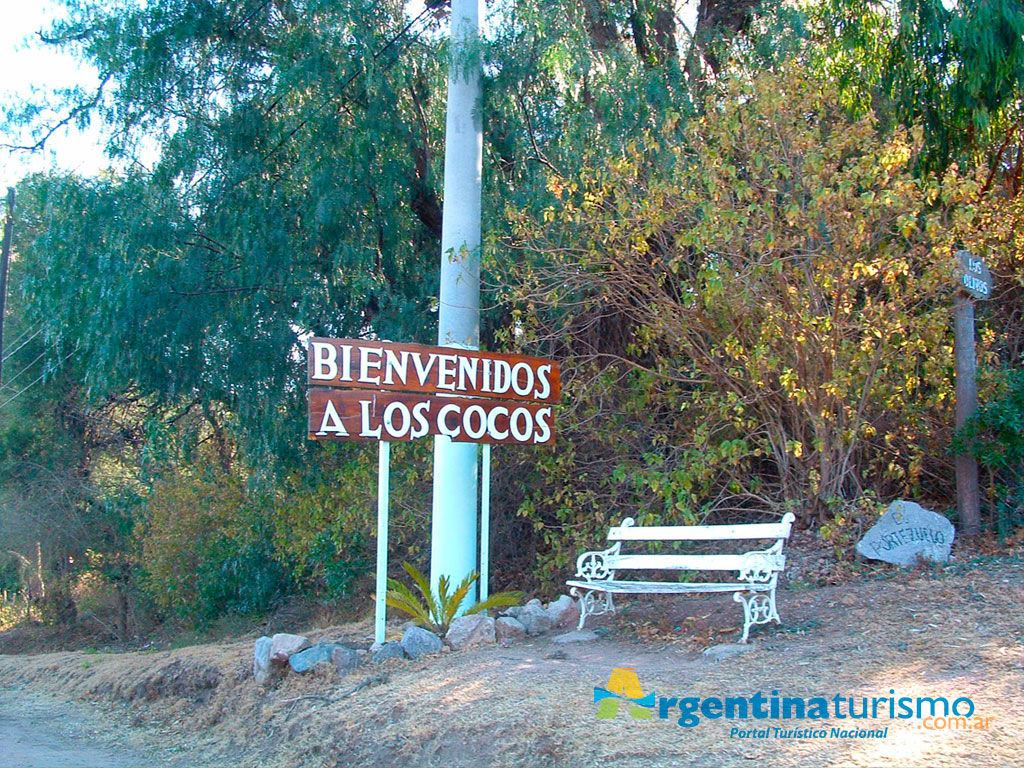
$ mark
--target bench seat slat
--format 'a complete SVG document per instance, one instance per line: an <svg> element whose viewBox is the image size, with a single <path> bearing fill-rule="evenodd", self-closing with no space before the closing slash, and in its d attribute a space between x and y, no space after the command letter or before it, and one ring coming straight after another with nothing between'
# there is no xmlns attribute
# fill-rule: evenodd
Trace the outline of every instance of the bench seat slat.
<svg viewBox="0 0 1024 768"><path fill-rule="evenodd" d="M648 527L620 526L609 528L608 541L715 541L728 540L787 539L790 534L791 524L787 522L778 523L735 525L685 526L654 526Z"/></svg>
<svg viewBox="0 0 1024 768"><path fill-rule="evenodd" d="M746 555L742 554L676 555L621 554L607 559L607 566L613 570L682 570L705 571L740 571L744 564ZM785 561L783 555L767 556L775 561L776 569L782 571Z"/></svg>
<svg viewBox="0 0 1024 768"><path fill-rule="evenodd" d="M730 584L720 583L700 583L644 582L609 580L601 581L571 580L566 582L570 586L606 592L639 594L648 593L676 594L691 593L724 592L766 591L771 588L769 584L750 584L739 582Z"/></svg>

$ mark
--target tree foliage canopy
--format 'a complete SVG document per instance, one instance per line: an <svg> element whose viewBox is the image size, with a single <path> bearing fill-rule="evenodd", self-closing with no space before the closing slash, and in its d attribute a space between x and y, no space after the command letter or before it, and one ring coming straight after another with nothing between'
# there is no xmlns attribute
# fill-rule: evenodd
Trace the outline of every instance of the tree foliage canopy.
<svg viewBox="0 0 1024 768"><path fill-rule="evenodd" d="M816 521L866 491L948 500L950 373L947 285L954 247L971 247L991 262L999 293L980 317L987 389L995 369L1020 365L1024 292L1019 244L1024 10L1010 0L980 0L947 8L941 0L822 0L806 3L701 0L687 23L670 0L494 0L483 46L485 139L485 346L520 347L562 359L567 397L557 451L501 451L494 485L504 538L520 545L495 554L502 571L559 580L578 544L626 507L673 521L794 507ZM3 489L22 509L40 509L47 493L61 497L61 519L81 521L80 541L52 540L53 562L82 561L88 547L127 593L138 585L165 612L198 605L196 619L269 604L280 590L299 589L332 597L349 592L368 561L370 460L358 448L305 443L301 337L310 334L432 341L440 241L447 10L434 2L412 18L399 0L66 0L68 13L42 39L76 51L101 74L96 92L66 94L67 119L104 121L113 169L95 179L51 172L20 184L12 323L33 337L14 362L43 359L44 376L2 408ZM395 485L403 509L394 543L413 559L426 551L426 450L416 445ZM228 592L192 593L175 580L174 562L201 559ZM18 533L24 548L47 521ZM36 112L28 105L8 117L29 121ZM36 125L41 146L53 126ZM201 536L214 523L224 535Z"/></svg>

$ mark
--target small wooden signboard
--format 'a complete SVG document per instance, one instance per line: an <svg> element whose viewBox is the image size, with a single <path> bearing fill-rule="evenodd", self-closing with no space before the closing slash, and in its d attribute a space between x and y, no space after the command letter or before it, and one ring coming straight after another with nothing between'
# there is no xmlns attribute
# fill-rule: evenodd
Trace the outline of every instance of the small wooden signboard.
<svg viewBox="0 0 1024 768"><path fill-rule="evenodd" d="M975 299L989 299L992 292L992 277L987 267L982 260L966 250L961 250L956 253L960 267L957 286Z"/></svg>

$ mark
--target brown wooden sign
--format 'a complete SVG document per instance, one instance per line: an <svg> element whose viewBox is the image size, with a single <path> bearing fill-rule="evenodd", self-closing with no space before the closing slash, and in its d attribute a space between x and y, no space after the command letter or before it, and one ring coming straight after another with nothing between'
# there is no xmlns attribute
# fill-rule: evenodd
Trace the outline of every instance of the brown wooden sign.
<svg viewBox="0 0 1024 768"><path fill-rule="evenodd" d="M389 391L461 395L547 403L557 403L560 396L559 364L546 359L514 355L506 355L444 347L314 337L308 343L308 384L313 387L334 387Z"/></svg>
<svg viewBox="0 0 1024 768"><path fill-rule="evenodd" d="M499 443L541 445L553 442L553 408L549 405L486 399L383 392L313 388L309 390L309 416L308 429L310 439L409 441L429 435L446 435L456 442Z"/></svg>
<svg viewBox="0 0 1024 768"><path fill-rule="evenodd" d="M959 266L957 281L958 288L964 291L975 299L989 299L992 293L993 281L989 270L982 260L967 250L961 250L956 253Z"/></svg>

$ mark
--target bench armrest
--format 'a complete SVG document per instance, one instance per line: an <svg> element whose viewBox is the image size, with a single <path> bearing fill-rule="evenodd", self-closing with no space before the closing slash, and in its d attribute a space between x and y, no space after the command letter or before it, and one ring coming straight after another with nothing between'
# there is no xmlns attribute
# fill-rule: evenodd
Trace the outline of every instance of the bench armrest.
<svg viewBox="0 0 1024 768"><path fill-rule="evenodd" d="M760 552L749 552L745 554L739 574L739 580L750 583L769 583L785 568L785 556L769 550Z"/></svg>
<svg viewBox="0 0 1024 768"><path fill-rule="evenodd" d="M612 577L614 569L614 560L617 556L622 543L618 542L607 550L585 552L577 558L577 569L576 576L581 577L589 581L597 581L606 580Z"/></svg>

